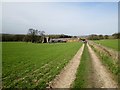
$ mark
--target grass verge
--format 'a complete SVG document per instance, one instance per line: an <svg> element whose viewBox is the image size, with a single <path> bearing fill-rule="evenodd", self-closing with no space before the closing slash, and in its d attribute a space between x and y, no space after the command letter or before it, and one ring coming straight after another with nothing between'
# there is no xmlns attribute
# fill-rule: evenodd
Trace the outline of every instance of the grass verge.
<svg viewBox="0 0 120 90"><path fill-rule="evenodd" d="M120 72L119 60L119 56L118 58L118 62L115 63L113 59L114 58L112 58L106 54L98 50L92 45L90 45L92 49L96 52L97 55L100 59L102 61L103 65L105 65L107 68L108 69L113 73L114 77L115 80L118 81L118 84L120 88L120 76L119 78ZM118 77L118 78L117 79L117 77Z"/></svg>
<svg viewBox="0 0 120 90"><path fill-rule="evenodd" d="M97 54L97 55L105 66L115 75L118 75L118 67L117 63L115 63L111 57L106 54L102 52L101 52L94 47L93 45L90 45L92 48Z"/></svg>

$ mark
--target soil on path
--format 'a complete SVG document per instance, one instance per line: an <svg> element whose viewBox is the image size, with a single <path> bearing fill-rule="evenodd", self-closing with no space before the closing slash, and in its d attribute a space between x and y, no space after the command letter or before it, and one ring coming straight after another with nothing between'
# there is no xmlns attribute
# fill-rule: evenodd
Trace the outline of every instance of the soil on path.
<svg viewBox="0 0 120 90"><path fill-rule="evenodd" d="M93 73L94 77L93 75L94 79L93 78L94 83L94 88L118 88L118 84L117 83L113 78L112 74L110 74L110 72L106 69L104 65L102 65L101 61L99 59L96 55L94 51L93 51L89 45L90 44L87 44L89 52L91 56L93 68L94 72Z"/></svg>
<svg viewBox="0 0 120 90"><path fill-rule="evenodd" d="M80 59L83 51L84 49L84 45L83 43L82 47L81 47L73 58L65 67L61 72L54 80L50 82L49 87L50 88L70 88L71 85L74 80L75 80L76 76L77 69L80 63Z"/></svg>

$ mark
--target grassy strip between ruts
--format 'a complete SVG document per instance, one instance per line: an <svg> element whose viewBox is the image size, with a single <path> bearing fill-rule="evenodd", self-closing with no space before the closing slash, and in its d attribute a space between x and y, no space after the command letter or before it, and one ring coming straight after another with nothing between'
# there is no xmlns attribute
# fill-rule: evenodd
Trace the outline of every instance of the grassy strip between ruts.
<svg viewBox="0 0 120 90"><path fill-rule="evenodd" d="M91 71L92 73L92 67L90 54L89 54L87 45L86 44L81 58L80 66L79 66L77 71L76 78L72 86L72 88L91 88L92 84L91 81L91 75L92 77L91 73L92 75Z"/></svg>

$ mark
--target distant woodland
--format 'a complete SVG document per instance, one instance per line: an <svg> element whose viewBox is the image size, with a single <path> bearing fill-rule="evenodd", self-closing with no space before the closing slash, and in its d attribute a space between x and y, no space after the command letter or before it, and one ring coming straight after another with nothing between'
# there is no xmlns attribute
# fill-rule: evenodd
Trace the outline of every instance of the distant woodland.
<svg viewBox="0 0 120 90"><path fill-rule="evenodd" d="M45 37L49 37L50 39L63 38L78 38L76 37L82 38L79 36L71 36L62 34L58 35L53 34L55 35L47 35L46 36L45 31L39 31L31 28L29 29L27 34L0 34L0 38L2 38L2 40L0 40L1 41L19 41L30 42L34 42L32 43L37 42L41 43L43 38ZM120 39L120 33L115 33L111 35L102 35L92 34L85 37L86 38L89 40L94 40L109 39Z"/></svg>

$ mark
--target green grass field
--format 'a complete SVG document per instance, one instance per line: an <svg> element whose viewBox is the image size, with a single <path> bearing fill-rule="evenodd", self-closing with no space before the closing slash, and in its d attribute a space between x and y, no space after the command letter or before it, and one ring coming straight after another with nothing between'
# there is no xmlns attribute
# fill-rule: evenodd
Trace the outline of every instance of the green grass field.
<svg viewBox="0 0 120 90"><path fill-rule="evenodd" d="M35 44L31 43L15 42L5 42L1 45L3 45L2 50L3 50L2 55L2 65L3 69L2 69L3 87L6 88L44 88L47 86L48 82L52 80L71 59L82 45L82 43L65 43L47 44Z"/></svg>
<svg viewBox="0 0 120 90"><path fill-rule="evenodd" d="M92 66L91 59L90 55L88 51L88 48L85 44L85 46L81 59L79 67L77 70L76 78L73 84L73 88L92 88L91 75L92 77Z"/></svg>
<svg viewBox="0 0 120 90"><path fill-rule="evenodd" d="M115 50L120 51L120 48L118 48L118 42L120 42L120 38L119 40L117 39L112 40L114 39L108 40L110 39L106 40L95 40L95 42L105 46L111 48Z"/></svg>

